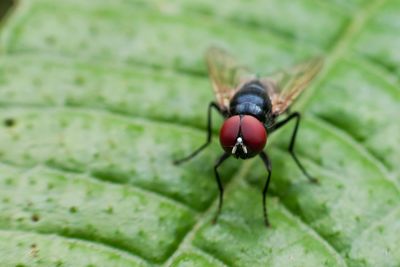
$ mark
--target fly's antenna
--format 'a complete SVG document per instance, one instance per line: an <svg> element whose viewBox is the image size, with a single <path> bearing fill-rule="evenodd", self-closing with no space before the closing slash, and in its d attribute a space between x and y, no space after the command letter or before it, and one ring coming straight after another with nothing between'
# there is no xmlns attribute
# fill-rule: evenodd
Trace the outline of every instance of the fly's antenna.
<svg viewBox="0 0 400 267"><path fill-rule="evenodd" d="M241 137L238 137L235 145L232 149L232 154L235 154L237 150L237 147L240 145L244 153L247 154L247 147L244 145L243 140Z"/></svg>

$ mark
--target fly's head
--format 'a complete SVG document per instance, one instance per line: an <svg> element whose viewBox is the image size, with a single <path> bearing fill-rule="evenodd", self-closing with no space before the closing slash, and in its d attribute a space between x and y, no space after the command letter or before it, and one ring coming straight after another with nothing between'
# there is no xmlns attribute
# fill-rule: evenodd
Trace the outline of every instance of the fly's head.
<svg viewBox="0 0 400 267"><path fill-rule="evenodd" d="M220 133L220 142L222 147L227 153L231 153L234 157L238 158L245 159L253 157L258 154L262 151L266 143L267 139L267 133L263 124L263 123L254 117L249 115L236 115L227 119L222 126Z"/></svg>

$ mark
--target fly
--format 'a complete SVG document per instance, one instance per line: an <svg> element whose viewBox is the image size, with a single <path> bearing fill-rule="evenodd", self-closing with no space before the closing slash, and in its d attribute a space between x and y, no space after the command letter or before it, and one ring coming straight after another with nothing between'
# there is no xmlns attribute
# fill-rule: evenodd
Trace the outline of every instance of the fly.
<svg viewBox="0 0 400 267"><path fill-rule="evenodd" d="M318 181L308 173L295 154L294 147L301 116L299 112L289 112L288 108L299 95L309 84L322 68L323 60L319 57L309 60L286 71L279 72L268 77L259 78L245 67L239 64L230 54L220 48L212 47L207 50L206 59L209 74L217 101L211 102L208 107L208 114L207 139L205 143L189 155L173 163L180 164L191 159L210 144L212 136L211 114L213 108L225 119L219 134L220 143L225 152L219 157L214 166L215 176L219 191L219 206L213 221L216 222L221 211L223 200L223 186L218 171L218 167L231 156L242 159L247 159L259 155L265 166L268 173L262 194L264 219L266 226L270 225L267 211L266 198L272 171L271 162L267 154L263 149L266 144L268 136L289 122L295 119L295 125L291 138L288 149L295 162L302 172L314 184ZM288 114L283 120L277 120L284 113Z"/></svg>

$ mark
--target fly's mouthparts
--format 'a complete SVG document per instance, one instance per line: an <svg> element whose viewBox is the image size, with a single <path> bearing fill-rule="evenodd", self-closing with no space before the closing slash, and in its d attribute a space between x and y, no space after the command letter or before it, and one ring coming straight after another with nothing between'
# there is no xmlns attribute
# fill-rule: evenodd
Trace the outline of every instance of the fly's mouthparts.
<svg viewBox="0 0 400 267"><path fill-rule="evenodd" d="M237 146L240 145L244 153L247 154L247 149L245 145L244 146L243 141L241 137L239 137L238 136L237 141L235 145L232 149L232 154L235 154L237 150Z"/></svg>

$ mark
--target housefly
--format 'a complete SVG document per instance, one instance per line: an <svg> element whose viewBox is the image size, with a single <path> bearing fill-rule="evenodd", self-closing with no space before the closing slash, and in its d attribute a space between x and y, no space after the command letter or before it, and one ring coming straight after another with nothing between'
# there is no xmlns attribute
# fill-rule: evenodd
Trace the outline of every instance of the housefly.
<svg viewBox="0 0 400 267"><path fill-rule="evenodd" d="M309 84L322 68L323 61L320 57L314 58L285 71L279 72L268 77L259 78L245 67L241 65L227 52L219 48L211 47L207 51L205 56L212 85L217 100L212 102L208 105L208 116L207 139L205 143L191 154L174 162L180 164L191 159L210 144L212 136L211 113L213 108L225 119L219 134L220 144L225 152L219 157L214 166L215 176L219 191L219 204L214 220L216 221L221 211L223 200L223 186L218 171L218 167L231 156L242 159L247 159L259 155L263 162L268 172L262 195L264 220L266 225L269 226L266 202L266 198L272 170L271 162L267 154L263 149L267 140L267 136L271 134L294 119L295 125L288 148L293 159L304 175L312 182L318 182L305 169L295 154L294 147L301 116L299 112L290 112L288 108L299 95ZM279 121L277 117L285 113L286 117Z"/></svg>

